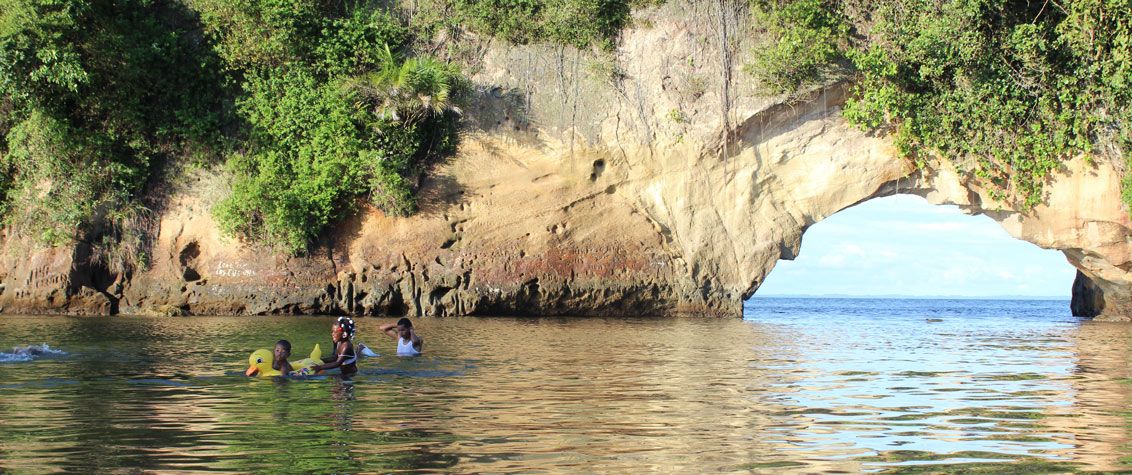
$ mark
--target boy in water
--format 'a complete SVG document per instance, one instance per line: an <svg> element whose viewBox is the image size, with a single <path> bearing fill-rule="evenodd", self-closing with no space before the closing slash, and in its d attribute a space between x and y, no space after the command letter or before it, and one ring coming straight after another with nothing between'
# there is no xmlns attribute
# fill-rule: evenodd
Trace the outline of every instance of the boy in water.
<svg viewBox="0 0 1132 475"><path fill-rule="evenodd" d="M332 337L335 349L334 353L331 357L323 358L324 364L312 367L312 371L316 373L327 369L340 368L342 376L349 376L354 374L358 371L356 363L358 358L351 340L355 332L355 323L348 317L339 317L337 321L332 328Z"/></svg>
<svg viewBox="0 0 1132 475"><path fill-rule="evenodd" d="M280 372L284 377L295 371L287 360L291 353L291 344L286 339L277 341L273 351L273 359L272 368Z"/></svg>
<svg viewBox="0 0 1132 475"><path fill-rule="evenodd" d="M382 325L379 329L397 341L397 356L419 356L423 349L423 341L420 337L416 335L411 322L408 318L402 318L395 324Z"/></svg>

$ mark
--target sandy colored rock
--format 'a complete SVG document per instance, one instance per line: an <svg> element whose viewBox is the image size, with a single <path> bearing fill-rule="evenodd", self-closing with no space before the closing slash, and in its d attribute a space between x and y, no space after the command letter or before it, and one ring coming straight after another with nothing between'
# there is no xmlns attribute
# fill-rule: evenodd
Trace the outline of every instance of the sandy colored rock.
<svg viewBox="0 0 1132 475"><path fill-rule="evenodd" d="M983 213L998 221L1013 236L1047 249L1061 250L1069 262L1079 270L1073 288L1073 310L1075 315L1095 317L1099 320L1123 320L1132 315L1132 259L1129 238L1132 225L1128 211L1121 201L1121 174L1109 163L1092 163L1082 156L1069 161L1054 175L1046 186L1044 202L1025 212L1020 212L990 198L988 193L971 175L961 173L951 164L937 163L916 184L915 192L938 204L955 204L968 213Z"/></svg>
<svg viewBox="0 0 1132 475"><path fill-rule="evenodd" d="M779 259L794 259L806 228L847 207L878 196L909 192L995 218L1014 236L1046 248L1062 250L1081 273L1074 309L1112 319L1132 315L1127 212L1119 199L1120 175L1111 165L1072 161L1049 184L1046 204L1024 213L989 199L975 179L942 162L919 171L897 156L888 138L851 127L839 115L850 86L838 83L790 98L765 96L741 69L756 41L740 34L720 49L714 6L671 2L641 13L613 56L538 45L517 47L469 38L470 64L479 93L464 117L467 131L457 156L428 175L420 192L421 212L409 218L391 218L372 208L336 225L303 257L281 255L222 236L209 210L228 188L223 175L199 170L180 184L161 215L148 268L119 276L91 264L83 247L29 251L7 238L0 268L0 304L4 313L260 314L307 313L418 315L740 315L742 300L753 294Z"/></svg>

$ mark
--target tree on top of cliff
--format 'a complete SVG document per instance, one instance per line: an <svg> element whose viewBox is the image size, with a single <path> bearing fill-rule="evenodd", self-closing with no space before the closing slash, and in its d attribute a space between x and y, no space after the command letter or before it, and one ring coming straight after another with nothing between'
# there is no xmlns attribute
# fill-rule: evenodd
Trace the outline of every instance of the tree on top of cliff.
<svg viewBox="0 0 1132 475"><path fill-rule="evenodd" d="M544 43L567 45L580 49L594 48L612 50L620 33L628 25L633 7L661 3L665 0L425 0L414 13L414 26L419 26L428 34L440 27L467 29L517 44Z"/></svg>
<svg viewBox="0 0 1132 475"><path fill-rule="evenodd" d="M427 57L403 59L394 54L387 44L383 46L381 54L381 66L377 71L369 72L346 80L346 87L355 90L373 107L374 111L381 119L412 124L448 113L461 114L460 104L465 101L472 87L456 66Z"/></svg>
<svg viewBox="0 0 1132 475"><path fill-rule="evenodd" d="M414 182L431 161L455 151L457 120L453 103L467 87L457 68L421 56L401 61L394 54L407 48L409 35L401 22L383 9L362 4L280 2L265 0L198 0L206 26L233 75L242 79L236 112L246 122L243 151L232 154L227 164L232 176L232 193L214 209L220 225L226 232L291 253L302 253L331 223L354 211L360 200L366 199L390 214L409 214L415 209Z"/></svg>
<svg viewBox="0 0 1132 475"><path fill-rule="evenodd" d="M849 59L856 88L845 109L845 118L864 127L891 129L902 152L923 165L929 155L948 159L992 185L996 197L1016 202L1026 209L1043 201L1043 185L1065 159L1082 154L1095 157L1128 158L1132 149L1132 20L1132 0L1078 0L1066 3L1013 0L975 0L956 2L929 0L885 0L880 2L801 0L759 2L772 12L762 17L775 42L755 63L757 74L790 88L819 78L823 68L812 63ZM1132 204L1132 181L1125 183L1125 201ZM789 57L804 58L797 62L781 61Z"/></svg>
<svg viewBox="0 0 1132 475"><path fill-rule="evenodd" d="M208 155L221 146L219 131L224 120L224 101L217 59L207 44L201 42L195 15L178 2L155 0L0 0L0 140L0 191L6 201L4 221L14 231L52 245L72 243L76 240L116 242L145 230L134 229L135 217L146 214L142 201L156 174L172 157L193 159ZM113 257L117 262L144 262L144 255ZM143 249L106 249L110 252L144 253Z"/></svg>

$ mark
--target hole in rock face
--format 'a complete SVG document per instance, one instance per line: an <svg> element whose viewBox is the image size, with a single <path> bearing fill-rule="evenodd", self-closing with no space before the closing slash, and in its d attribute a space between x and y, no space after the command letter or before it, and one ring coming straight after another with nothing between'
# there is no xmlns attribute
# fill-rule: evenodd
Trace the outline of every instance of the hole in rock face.
<svg viewBox="0 0 1132 475"><path fill-rule="evenodd" d="M200 280L201 278L200 274L194 269L190 267L186 267L183 271L182 277L185 282L194 282Z"/></svg>
<svg viewBox="0 0 1132 475"><path fill-rule="evenodd" d="M594 181L601 176L605 168L605 160L599 159L594 161L592 167L592 171L590 175L590 180Z"/></svg>
<svg viewBox="0 0 1132 475"><path fill-rule="evenodd" d="M934 205L915 195L896 195L871 200L843 210L811 226L805 233L798 256L793 256L791 243L783 244L782 257L744 307L750 309L762 297L835 297L1031 299L1064 299L1067 307L1076 271L1059 251L1042 249L1031 243L1011 237L999 223L984 215L966 215L955 206Z"/></svg>
<svg viewBox="0 0 1132 475"><path fill-rule="evenodd" d="M181 251L179 255L179 261L182 266L187 266L200 255L200 251L198 243L195 241L190 241Z"/></svg>
<svg viewBox="0 0 1132 475"><path fill-rule="evenodd" d="M183 248L179 254L179 261L183 269L182 273L182 277L185 282L193 282L201 279L201 275L193 267L193 265L200 254L199 244L195 241L192 241Z"/></svg>
<svg viewBox="0 0 1132 475"><path fill-rule="evenodd" d="M402 316L406 315L408 311L408 307L399 289L391 289L389 301L385 312L391 316Z"/></svg>

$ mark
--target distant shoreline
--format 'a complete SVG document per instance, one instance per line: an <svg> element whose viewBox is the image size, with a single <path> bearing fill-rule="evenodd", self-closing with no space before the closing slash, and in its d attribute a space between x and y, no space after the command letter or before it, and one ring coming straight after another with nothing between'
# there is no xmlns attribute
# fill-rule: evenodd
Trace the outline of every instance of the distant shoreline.
<svg viewBox="0 0 1132 475"><path fill-rule="evenodd" d="M761 298L796 299L875 299L902 300L1024 300L1047 301L1071 301L1071 296L1028 296L1012 295L990 296L918 296L896 295L858 295L836 294L770 294L762 295L756 294L747 301Z"/></svg>

